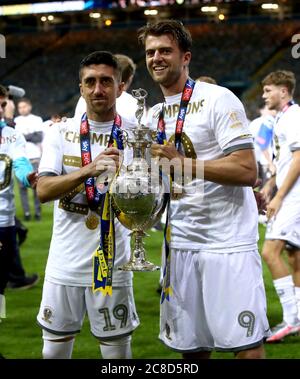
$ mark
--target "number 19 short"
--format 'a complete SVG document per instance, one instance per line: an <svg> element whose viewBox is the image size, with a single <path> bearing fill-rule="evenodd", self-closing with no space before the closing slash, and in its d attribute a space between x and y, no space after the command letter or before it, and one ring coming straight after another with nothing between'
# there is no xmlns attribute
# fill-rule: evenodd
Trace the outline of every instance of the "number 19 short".
<svg viewBox="0 0 300 379"><path fill-rule="evenodd" d="M93 293L91 287L84 287L66 286L49 282L45 279L42 300L37 318L38 324L44 329L54 334L66 336L67 335L73 335L80 332L86 312L90 321L91 333L96 337L102 339L125 336L131 333L139 324L139 319L137 314L133 296L133 290L131 286L123 287L114 287L112 296L104 296L99 292Z"/></svg>

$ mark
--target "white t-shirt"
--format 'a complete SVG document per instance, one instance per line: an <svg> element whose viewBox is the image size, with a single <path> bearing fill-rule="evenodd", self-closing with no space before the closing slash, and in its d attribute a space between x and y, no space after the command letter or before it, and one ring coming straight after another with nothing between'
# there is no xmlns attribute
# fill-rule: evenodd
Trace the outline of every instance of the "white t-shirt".
<svg viewBox="0 0 300 379"><path fill-rule="evenodd" d="M276 184L279 189L281 187L289 170L292 159L292 152L300 149L300 109L299 105L295 104L288 108L286 112L278 116L278 121L274 127L274 135L278 138L279 148L280 146L279 155L275 150L275 158L274 162L276 166ZM284 198L284 202L300 202L300 176L297 180L289 192ZM276 146L276 140L272 145Z"/></svg>
<svg viewBox="0 0 300 379"><path fill-rule="evenodd" d="M54 202L54 225L46 271L46 279L54 283L75 286L92 286L92 255L99 245L100 235L99 228L92 230L88 229L85 223L87 214L78 213L78 209L83 209L83 213L88 211L85 190L83 185L81 191L72 197L67 203L72 206L73 211L67 210L61 199ZM79 169L81 165L80 132L80 120L68 119L64 122L53 124L46 134L43 146L43 152L38 173L53 173L57 175L63 175ZM100 123L89 121L91 134L91 145L92 159L106 148L111 132L112 122ZM115 268L128 261L130 257L130 246L129 231L116 220L115 225L116 254L115 259ZM126 285L131 283L133 273L114 270L113 279L113 285ZM122 127L126 129L128 125L122 119Z"/></svg>
<svg viewBox="0 0 300 379"><path fill-rule="evenodd" d="M25 147L26 143L24 136L11 127L4 127L2 130L2 134L0 146L0 227L6 227L15 225L14 217L15 215L14 189L13 182L13 174L12 170L13 166L13 161L22 157L26 157Z"/></svg>
<svg viewBox="0 0 300 379"><path fill-rule="evenodd" d="M135 113L137 110L137 100L130 94L125 91L123 91L121 95L116 99L116 110L119 115L124 119L125 119L131 123L137 123L137 119ZM74 118L80 118L86 111L86 103L83 97L80 97L76 106ZM146 123L146 109L141 120L142 123Z"/></svg>
<svg viewBox="0 0 300 379"><path fill-rule="evenodd" d="M250 187L225 186L201 179L194 180L198 185L198 190L192 194L187 194L179 200L171 200L170 220L171 230L171 241L170 246L174 248L216 252L221 253L246 251L255 249L257 240L257 223L258 213L253 191ZM229 153L234 143L236 150L247 141L246 145L250 145L249 140L250 133L243 105L233 93L225 88L203 82L196 82L192 97L189 103L185 119L182 138L186 156L195 156L200 160L213 160L223 157L224 153ZM168 140L174 134L181 96L180 94L165 98L165 107L164 118L166 125L166 132ZM149 111L149 120L153 128L157 127L158 114L163 104L158 104Z"/></svg>
<svg viewBox="0 0 300 379"><path fill-rule="evenodd" d="M14 120L16 124L14 128L25 136L32 133L37 132L44 132L43 121L41 117L31 114L25 116L17 116ZM26 156L30 159L39 159L41 156L41 144L34 144L36 143L26 141Z"/></svg>

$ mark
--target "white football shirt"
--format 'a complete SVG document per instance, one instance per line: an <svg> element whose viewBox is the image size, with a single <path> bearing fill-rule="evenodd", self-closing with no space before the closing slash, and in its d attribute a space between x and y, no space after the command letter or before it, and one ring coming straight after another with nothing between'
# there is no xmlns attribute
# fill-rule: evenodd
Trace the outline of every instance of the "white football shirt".
<svg viewBox="0 0 300 379"><path fill-rule="evenodd" d="M43 121L41 117L31 114L25 116L17 116L14 120L16 124L14 128L25 136L32 133L37 132L44 132ZM26 156L30 159L39 159L41 156L41 148L40 144L36 144L32 142L26 141Z"/></svg>
<svg viewBox="0 0 300 379"><path fill-rule="evenodd" d="M279 146L279 152L275 152L276 156L274 162L276 166L276 184L279 189L282 186L291 164L293 151L300 150L300 128L299 124L300 116L300 109L299 105L295 104L286 109L288 110L279 116L278 122L274 125L274 133L278 140ZM297 180L289 192L284 198L284 202L289 202L298 204L300 199L300 176ZM276 142L274 142L274 146L276 146Z"/></svg>
<svg viewBox="0 0 300 379"><path fill-rule="evenodd" d="M85 223L88 210L84 186L68 199L54 201L54 218L53 231L46 271L46 279L54 283L73 286L92 286L92 256L95 250L99 246L100 234L100 229L90 230ZM80 132L80 121L75 119L68 119L63 122L53 124L46 134L43 145L43 152L38 173L52 173L58 175L63 175L79 169L81 165ZM106 148L110 135L113 121L100 123L89 121L90 125L92 159ZM116 246L115 267L127 262L130 256L130 246L129 231L116 220L115 224L116 236ZM114 285L125 285L131 283L132 273L114 270L113 279ZM128 125L122 119L122 127L126 129Z"/></svg>
<svg viewBox="0 0 300 379"><path fill-rule="evenodd" d="M225 186L199 178L192 182L198 184L198 190L194 193L187 194L179 200L171 200L170 218L171 222L171 248L186 249L222 253L255 250L257 239L257 223L258 213L252 187ZM225 88L203 82L196 82L192 97L188 105L182 137L186 157L193 156L201 160L214 160L222 157L234 149L253 148L251 135L243 106L239 100L232 92ZM181 98L181 94L165 98L165 107L164 118L166 125L167 140L174 135L176 122ZM149 121L152 128L156 128L159 114L162 104L158 104L149 111Z"/></svg>

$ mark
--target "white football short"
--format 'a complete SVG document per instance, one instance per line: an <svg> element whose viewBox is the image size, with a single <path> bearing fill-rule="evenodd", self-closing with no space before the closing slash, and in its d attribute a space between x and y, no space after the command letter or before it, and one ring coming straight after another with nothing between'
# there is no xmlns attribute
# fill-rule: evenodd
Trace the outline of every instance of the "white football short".
<svg viewBox="0 0 300 379"><path fill-rule="evenodd" d="M237 352L261 345L265 337L269 336L269 326L266 314L266 298L262 274L261 257L257 251L234 253L207 253L196 251L187 251L172 249L171 254L171 287L173 291L169 301L165 299L161 305L160 328L159 338L169 347L182 353L190 352L220 350Z"/></svg>
<svg viewBox="0 0 300 379"><path fill-rule="evenodd" d="M266 232L265 239L274 240L282 240L286 241L292 245L300 248L300 201L299 204L283 204L275 218L273 218L268 222Z"/></svg>
<svg viewBox="0 0 300 379"><path fill-rule="evenodd" d="M139 319L136 310L133 294L133 290L131 286L117 287L113 287L113 296L103 296L99 291L94 294L91 287L84 287L66 286L49 282L45 280L43 288L43 294L39 312L37 318L38 323L42 328L51 333L64 336L69 335L73 335L80 332L86 312L90 322L91 332L94 336L103 340L128 335L139 325Z"/></svg>

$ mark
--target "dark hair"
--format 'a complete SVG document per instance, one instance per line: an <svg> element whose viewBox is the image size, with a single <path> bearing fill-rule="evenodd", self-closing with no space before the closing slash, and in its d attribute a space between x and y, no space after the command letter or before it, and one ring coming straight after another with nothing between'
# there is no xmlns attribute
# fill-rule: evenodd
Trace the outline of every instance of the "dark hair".
<svg viewBox="0 0 300 379"><path fill-rule="evenodd" d="M31 106L32 106L32 104L30 100L30 99L24 97L20 99L19 99L17 103L17 105L21 103L25 103Z"/></svg>
<svg viewBox="0 0 300 379"><path fill-rule="evenodd" d="M281 86L285 86L288 90L289 94L293 95L296 85L296 79L294 73L290 71L282 70L279 70L272 72L265 77L262 81L262 86L270 85Z"/></svg>
<svg viewBox="0 0 300 379"><path fill-rule="evenodd" d="M4 86L0 84L0 97L5 97L6 99L9 95L8 91L7 90L5 86L4 88Z"/></svg>
<svg viewBox="0 0 300 379"><path fill-rule="evenodd" d="M131 77L135 74L136 66L132 59L129 57L125 55L121 54L115 54L115 56L117 59L122 72L122 82L127 83Z"/></svg>
<svg viewBox="0 0 300 379"><path fill-rule="evenodd" d="M145 45L146 38L150 35L157 36L161 36L167 34L171 35L177 42L179 47L181 51L186 52L191 51L192 43L192 38L190 33L183 25L180 21L174 20L160 20L148 24L138 30L138 41L143 45Z"/></svg>
<svg viewBox="0 0 300 379"><path fill-rule="evenodd" d="M81 82L82 76L82 71L84 67L87 67L94 64L97 65L103 64L108 66L113 67L117 75L118 80L122 80L121 79L122 74L120 66L116 57L111 53L107 51L95 51L82 59L80 63L79 70L79 79Z"/></svg>

